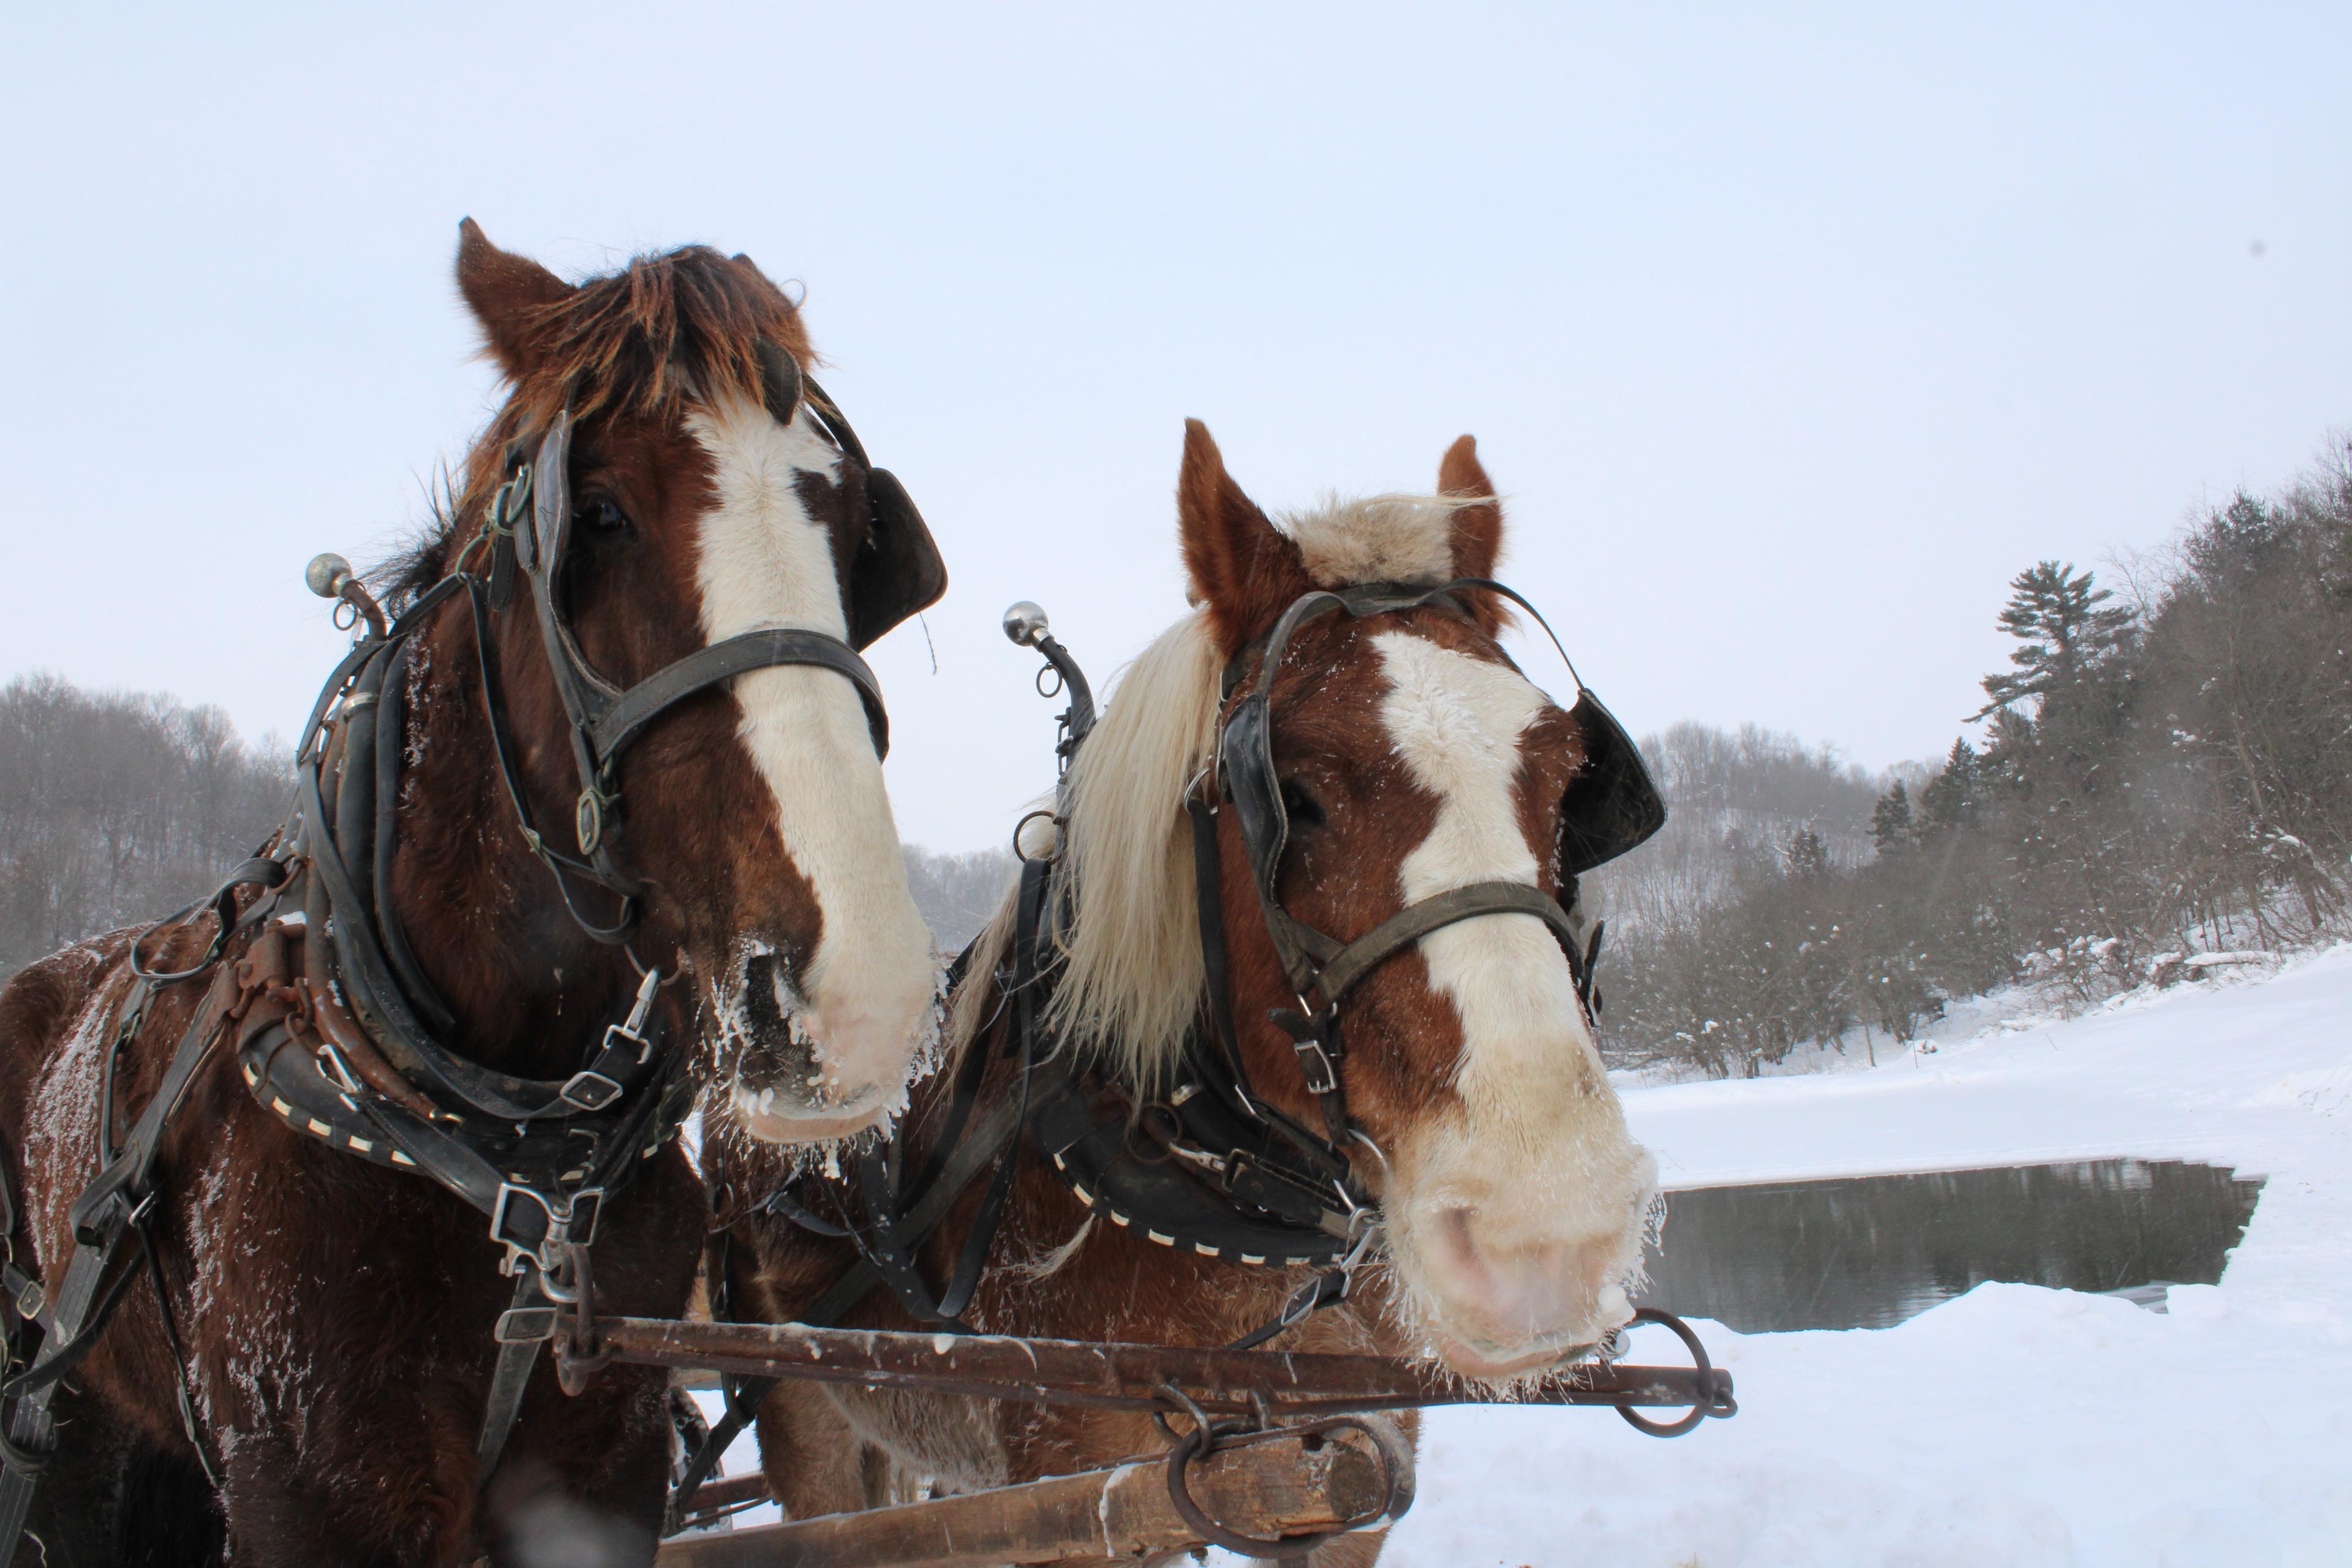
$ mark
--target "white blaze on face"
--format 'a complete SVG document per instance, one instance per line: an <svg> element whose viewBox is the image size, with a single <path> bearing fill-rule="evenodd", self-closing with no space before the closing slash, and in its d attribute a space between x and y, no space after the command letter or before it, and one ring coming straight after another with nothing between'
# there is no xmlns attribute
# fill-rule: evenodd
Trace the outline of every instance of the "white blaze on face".
<svg viewBox="0 0 2352 1568"><path fill-rule="evenodd" d="M1451 1002L1464 1040L1450 1104L1436 1103L1403 1131L1387 1197L1391 1246L1414 1312L1448 1363L1467 1376L1505 1376L1597 1340L1630 1313L1623 1282L1640 1256L1641 1223L1654 1180L1654 1163L1627 1134L1560 945L1549 927L1529 914L1479 915L1428 933L1418 942L1433 988ZM1524 734L1551 704L1516 670L1400 632L1374 637L1391 686L1381 710L1395 754L1438 805L1430 835L1401 861L1399 893L1409 903L1480 881L1538 884L1539 864L1522 826L1518 797Z"/></svg>
<svg viewBox="0 0 2352 1568"><path fill-rule="evenodd" d="M1381 712L1394 749L1418 784L1440 802L1430 837L1402 861L1399 890L1408 903L1482 880L1538 884L1539 868L1521 826L1517 791L1521 736L1550 705L1544 694L1515 670L1399 631L1374 637L1391 685ZM1515 1096L1559 1078L1561 1052L1594 1049L1564 953L1552 931L1531 915L1476 917L1431 932L1420 941L1433 984L1450 998L1462 1023L1465 1046L1457 1086L1474 1112L1507 1110Z"/></svg>
<svg viewBox="0 0 2352 1568"><path fill-rule="evenodd" d="M818 899L823 921L817 950L799 984L833 1104L849 1109L869 1096L890 1099L902 1088L930 1005L934 975L929 935L913 902L863 701L850 681L835 671L784 665L734 677L742 740L771 795L784 848ZM836 479L840 455L815 430L804 408L784 426L757 404L737 399L716 410L689 414L687 427L710 458L718 504L701 519L698 574L705 638L712 644L756 628L798 627L845 637L846 625L829 533L804 510L796 484L803 472Z"/></svg>

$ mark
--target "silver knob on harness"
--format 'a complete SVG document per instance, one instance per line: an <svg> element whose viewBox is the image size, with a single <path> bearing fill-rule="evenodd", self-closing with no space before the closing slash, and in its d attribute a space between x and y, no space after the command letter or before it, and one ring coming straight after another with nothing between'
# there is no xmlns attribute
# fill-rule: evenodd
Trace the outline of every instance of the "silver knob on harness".
<svg viewBox="0 0 2352 1568"><path fill-rule="evenodd" d="M306 568L305 580L310 590L322 598L334 599L341 597L345 587L355 579L348 559L330 551L314 556Z"/></svg>
<svg viewBox="0 0 2352 1568"><path fill-rule="evenodd" d="M1003 625L1005 635L1016 645L1034 647L1049 632L1048 618L1044 609L1035 603L1024 600L1014 603L1003 613Z"/></svg>

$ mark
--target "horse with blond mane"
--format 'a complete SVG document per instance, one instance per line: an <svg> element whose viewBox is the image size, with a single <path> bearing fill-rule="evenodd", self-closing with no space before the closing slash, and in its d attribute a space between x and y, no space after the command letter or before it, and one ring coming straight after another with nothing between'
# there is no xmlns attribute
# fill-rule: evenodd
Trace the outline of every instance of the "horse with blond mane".
<svg viewBox="0 0 2352 1568"><path fill-rule="evenodd" d="M1654 832L1664 814L1625 734L1587 692L1564 709L1519 672L1496 641L1516 595L1491 579L1504 539L1501 506L1467 436L1444 455L1437 494L1337 503L1271 521L1229 477L1205 428L1189 425L1176 500L1193 608L1136 659L1099 722L1077 741L1051 826L1032 824L1022 884L958 968L944 1067L920 1090L897 1142L841 1165L795 1167L718 1120L705 1152L720 1209L719 1306L740 1319L1211 1346L1237 1342L1430 1356L1466 1379L1543 1376L1623 1326L1656 1183L1653 1159L1631 1139L1593 1038L1590 924L1571 917L1577 875ZM963 1491L1091 1468L1157 1447L1145 1416L786 1383L730 1389L740 1413L755 1407L768 1484L795 1518L871 1506L923 1484ZM1322 1546L1318 1563L1367 1563L1381 1544L1376 1532Z"/></svg>

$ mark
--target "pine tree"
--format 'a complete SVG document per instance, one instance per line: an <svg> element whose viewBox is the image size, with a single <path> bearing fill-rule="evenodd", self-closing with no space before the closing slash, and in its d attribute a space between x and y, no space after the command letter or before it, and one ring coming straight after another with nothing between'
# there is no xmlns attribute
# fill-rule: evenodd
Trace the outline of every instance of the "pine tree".
<svg viewBox="0 0 2352 1568"><path fill-rule="evenodd" d="M1800 879L1811 879L1825 877L1831 869L1828 849L1822 837L1809 826L1792 831L1783 851L1784 867L1790 875Z"/></svg>
<svg viewBox="0 0 2352 1568"><path fill-rule="evenodd" d="M1956 829L1972 823L1977 814L1979 762L1977 754L1965 740L1955 740L1943 769L1922 788L1920 802L1923 827L1937 830Z"/></svg>
<svg viewBox="0 0 2352 1568"><path fill-rule="evenodd" d="M1971 722L2022 701L2044 700L2073 688L2085 672L2120 647L2132 623L2132 613L2125 607L2100 607L2113 595L2109 590L2094 588L2093 573L2074 574L2072 564L2045 560L2011 580L2012 596L1999 616L1999 627L2020 641L2010 656L2015 671L1986 676L1981 683L1990 701L1970 716Z"/></svg>
<svg viewBox="0 0 2352 1568"><path fill-rule="evenodd" d="M1898 779L1877 802L1873 811L1872 830L1876 849L1883 855L1900 847L1911 839L1913 828L1912 810L1906 785Z"/></svg>

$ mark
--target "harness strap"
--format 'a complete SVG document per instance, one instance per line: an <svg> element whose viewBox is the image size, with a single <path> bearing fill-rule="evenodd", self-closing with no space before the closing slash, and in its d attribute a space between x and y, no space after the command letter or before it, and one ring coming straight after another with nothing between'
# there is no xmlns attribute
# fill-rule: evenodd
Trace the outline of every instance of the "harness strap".
<svg viewBox="0 0 2352 1568"><path fill-rule="evenodd" d="M572 919L587 936L608 945L625 943L634 928L636 884L625 879L614 880L604 869L550 847L535 825L515 757L515 748L505 721L506 710L487 595L474 579L467 578L475 632L478 673L499 776L524 841L551 875ZM570 879L576 877L596 882L621 900L621 911L608 923L600 924L583 914L574 898Z"/></svg>
<svg viewBox="0 0 2352 1568"><path fill-rule="evenodd" d="M110 1160L68 1211L77 1245L59 1288L44 1342L30 1369L0 1386L0 1397L17 1400L0 1454L0 1568L7 1568L21 1539L38 1476L55 1447L55 1425L48 1409L57 1387L95 1346L140 1270L135 1267L113 1269L126 1238L135 1237L142 1251L152 1248L145 1224L154 1200L149 1179L163 1130L223 1029L231 973L225 969L192 1018L158 1087L131 1131L121 1153ZM125 1023L141 1017L151 987L142 980L126 994ZM264 879L241 866L236 876L245 881Z"/></svg>
<svg viewBox="0 0 2352 1568"><path fill-rule="evenodd" d="M486 1485L494 1472L514 1426L542 1342L538 1339L501 1340L478 1442L478 1485ZM526 1263L518 1268L518 1279L509 1311L522 1311L547 1304L536 1269Z"/></svg>
<svg viewBox="0 0 2352 1568"><path fill-rule="evenodd" d="M147 1227L152 1219L140 1222L138 1228L148 1273L152 1283L162 1331L173 1367L175 1400L184 1432L209 1484L218 1492L223 1482L200 1432L184 1352L163 1270L161 1253Z"/></svg>
<svg viewBox="0 0 2352 1568"><path fill-rule="evenodd" d="M877 680L865 660L840 639L824 633L802 628L772 627L747 632L692 652L621 693L588 730L592 745L599 759L609 759L623 750L644 726L686 697L752 670L787 665L821 668L839 673L853 682L864 704L877 756L887 757L888 724Z"/></svg>
<svg viewBox="0 0 2352 1568"><path fill-rule="evenodd" d="M56 1385L53 1379L19 1397L0 1451L6 1467L0 1470L0 1568L7 1568L21 1540L37 1480L55 1447L55 1426L47 1409ZM97 1251L79 1248L68 1268L54 1310L58 1331L68 1342L61 1345L55 1337L44 1347L43 1361L62 1359L50 1353L53 1345L61 1352L77 1338L97 1296L106 1262ZM101 1310L96 1321L102 1325L106 1315Z"/></svg>
<svg viewBox="0 0 2352 1568"><path fill-rule="evenodd" d="M1223 1073L1210 1078L1222 1089L1227 1078L1243 1102L1235 1108L1246 1114L1250 1109L1250 1082L1241 1052L1233 1006L1222 910L1222 874L1213 806L1194 794L1188 795L1185 804L1191 826L1196 890L1197 922L1213 1026Z"/></svg>

